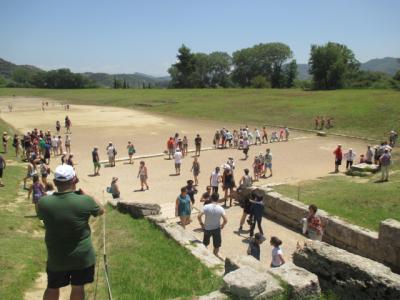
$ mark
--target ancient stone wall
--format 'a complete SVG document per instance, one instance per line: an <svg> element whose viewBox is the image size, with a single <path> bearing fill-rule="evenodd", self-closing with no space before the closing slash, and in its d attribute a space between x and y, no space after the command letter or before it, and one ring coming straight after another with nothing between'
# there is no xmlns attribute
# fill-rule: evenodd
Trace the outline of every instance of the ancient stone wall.
<svg viewBox="0 0 400 300"><path fill-rule="evenodd" d="M324 229L323 241L335 246L356 254L381 262L390 267L396 272L400 272L400 222L390 219L381 222L379 233L349 223L329 214L322 210L317 210L321 217ZM255 187L239 192L239 199L247 197L252 190L264 197L265 207L265 215L269 218L296 230L301 232L302 226L300 220L306 216L308 211L308 206L298 201L284 196L271 190L271 188L253 188Z"/></svg>
<svg viewBox="0 0 400 300"><path fill-rule="evenodd" d="M296 250L292 257L295 264L317 275L323 291L333 291L335 295L344 300L386 299L391 300L400 299L400 275L394 273L387 267L375 261L348 252L323 242L313 242L309 241L303 248Z"/></svg>

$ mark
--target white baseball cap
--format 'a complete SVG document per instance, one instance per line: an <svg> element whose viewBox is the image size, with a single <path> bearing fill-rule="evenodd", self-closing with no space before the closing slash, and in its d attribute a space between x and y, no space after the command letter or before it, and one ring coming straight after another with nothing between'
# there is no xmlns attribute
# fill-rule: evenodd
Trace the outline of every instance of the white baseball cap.
<svg viewBox="0 0 400 300"><path fill-rule="evenodd" d="M72 166L68 165L60 165L55 169L54 178L56 181L65 182L69 181L74 179L76 175L74 170Z"/></svg>

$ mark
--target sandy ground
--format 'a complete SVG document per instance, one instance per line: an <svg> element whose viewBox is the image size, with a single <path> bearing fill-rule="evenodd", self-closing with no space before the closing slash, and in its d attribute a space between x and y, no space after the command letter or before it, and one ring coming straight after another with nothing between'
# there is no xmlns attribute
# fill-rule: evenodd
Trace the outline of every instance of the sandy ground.
<svg viewBox="0 0 400 300"><path fill-rule="evenodd" d="M148 169L150 190L143 192L137 191L140 187L139 181L136 177L138 169L138 160L133 166L121 161L115 168L102 168L98 177L90 177L93 172L91 158L92 147L98 145L101 159L106 159L106 146L109 141L115 143L119 158L127 156L126 145L129 140L133 142L137 151L136 156L164 152L168 137L177 132L182 136L187 135L189 142L189 148L193 148L193 139L198 132L202 137L204 147L212 145L211 141L215 130L224 127L231 129L239 128L241 124L225 124L209 121L177 119L121 108L79 105L72 105L70 111L66 111L57 102L49 100L49 106L45 113L41 111L41 99L18 97L14 99L0 97L1 118L23 132L36 128L49 129L55 132L55 124L58 119L62 125L67 114L72 121L72 146L81 187L95 197L105 200L111 196L103 192L110 183L113 176L118 176L122 200L157 203L162 205L165 214L173 218L174 203L181 187L185 185L187 180L193 178L190 170L193 159L191 155L185 158L182 164L182 172L180 176L171 176L174 172L173 162L165 157L158 157L145 159ZM343 138L329 137L319 137L301 132L291 132L291 141L251 147L249 152L250 158L246 161L242 160L243 152L236 150L215 150L202 152L199 160L201 167L197 200L208 184L211 171L226 162L228 157L233 157L236 163L235 178L238 183L245 167L251 169L252 157L270 148L273 155L273 177L261 180L257 185L273 185L279 183L293 183L328 175L333 169L333 150L338 143L342 143L344 150L352 147L357 154L365 152L366 142ZM223 231L223 244L221 250L222 256L246 253L248 239L245 231L238 235L237 231L242 210L238 205L227 209L228 225ZM283 240L283 248L286 259L291 261L291 254L295 248L297 241L302 241L304 237L286 228L264 218L263 227L267 241L273 234ZM261 261L269 266L271 248L268 241L262 244ZM189 227L200 239L202 234L199 230L198 222L194 217L194 221ZM13 100L15 111L11 113L7 112L7 104ZM60 161L59 156L50 162L53 170ZM203 206L197 201L195 207L199 210Z"/></svg>

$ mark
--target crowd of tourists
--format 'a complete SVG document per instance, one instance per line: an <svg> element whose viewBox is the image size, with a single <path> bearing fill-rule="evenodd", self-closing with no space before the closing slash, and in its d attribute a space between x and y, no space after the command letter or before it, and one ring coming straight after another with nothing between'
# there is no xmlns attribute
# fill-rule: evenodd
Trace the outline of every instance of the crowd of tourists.
<svg viewBox="0 0 400 300"><path fill-rule="evenodd" d="M393 147L396 144L394 143L383 142L378 145L374 146L368 145L365 154L360 154L359 158L357 158L357 154L350 147L347 152L343 152L342 145L338 144L336 148L333 152L334 156L334 162L335 168L334 173L338 173L343 160L345 160L346 164L346 171L350 171L353 164L362 164L364 163L370 165L375 164L381 172L381 182L389 181L389 170L392 163L392 158L391 154Z"/></svg>
<svg viewBox="0 0 400 300"><path fill-rule="evenodd" d="M7 132L3 133L3 152L7 153L10 140L17 156L27 162L27 173L24 179L24 188L28 190L28 199L32 199L38 217L43 221L46 231L46 244L48 252L47 269L48 285L43 299L57 299L61 287L72 284L71 299L84 299L84 285L94 281L95 255L90 236L89 217L102 215L104 211L100 202L76 186L79 181L75 167L74 156L71 150L72 120L66 115L64 122L64 133L62 134L60 121L56 121L54 134L49 130L35 128L22 136L15 135L11 139ZM192 222L193 209L197 200L203 205L196 219L203 230L203 244L208 247L212 240L214 254L220 258L219 251L222 245L222 232L228 222L225 210L236 202L244 210L238 223L238 235L248 232L248 254L259 260L261 256L261 245L266 240L262 223L265 208L263 196L254 190L240 202L237 193L252 186L254 182L273 176L272 163L273 158L271 147L255 154L249 166L242 171L237 172L234 157L229 157L211 170L206 170L210 175L204 191L199 193L199 175L202 171L200 158L203 140L199 133L193 138L194 152L193 160L189 163L193 178L187 179L175 201L175 213L184 229ZM238 130L220 129L215 132L212 142L214 149L236 149L244 152L244 160L248 160L250 147L289 140L290 131L287 126L267 133L267 127L250 129L246 125ZM382 171L382 181L388 181L392 149L397 139L397 134L393 129L390 133L389 143L384 142L375 147L368 146L365 154L359 156L351 149L343 153L341 144L334 150L335 162L335 172L339 172L339 167L345 158L347 169L351 168L354 162L379 165ZM177 133L168 139L165 153L174 164L175 175L180 177L183 160L188 157L190 141L187 135L181 136ZM310 205L308 214L301 220L303 234L314 240L322 240L323 232L323 225L316 205ZM283 241L277 235L272 235L270 240L272 259L270 263L271 267L279 267L285 263L282 245ZM138 166L137 177L140 181L141 191L149 190L148 177L149 171L143 159ZM116 167L117 149L111 140L104 149L107 155L109 167ZM118 183L118 177L114 176L107 190L114 199L121 199L121 193ZM94 171L93 176L99 176L101 167L99 148L94 146L92 153ZM316 117L316 129L332 128L332 118ZM134 165L135 146L131 140L126 145L129 163ZM2 178L6 165L6 160L0 155L0 186L3 186ZM60 156L60 163L53 173L49 166L50 160ZM52 183L47 178L52 172L54 178ZM42 111L47 108L48 103L42 102ZM27 186L28 179L32 181L31 186ZM63 108L69 111L69 105Z"/></svg>

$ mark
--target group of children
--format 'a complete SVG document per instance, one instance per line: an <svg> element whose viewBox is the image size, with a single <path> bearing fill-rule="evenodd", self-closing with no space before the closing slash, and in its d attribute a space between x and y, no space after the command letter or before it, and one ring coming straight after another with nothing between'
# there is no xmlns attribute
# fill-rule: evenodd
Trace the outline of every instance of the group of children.
<svg viewBox="0 0 400 300"><path fill-rule="evenodd" d="M264 126L261 132L257 127L252 132L246 124L244 127L237 130L236 129L232 132L225 128L216 131L214 135L213 142L214 147L218 149L228 148L235 148L241 150L247 149L251 145L260 145L264 143L273 142L288 141L290 132L287 126L278 130L274 130L271 132L270 139L268 139L268 135L266 127Z"/></svg>

